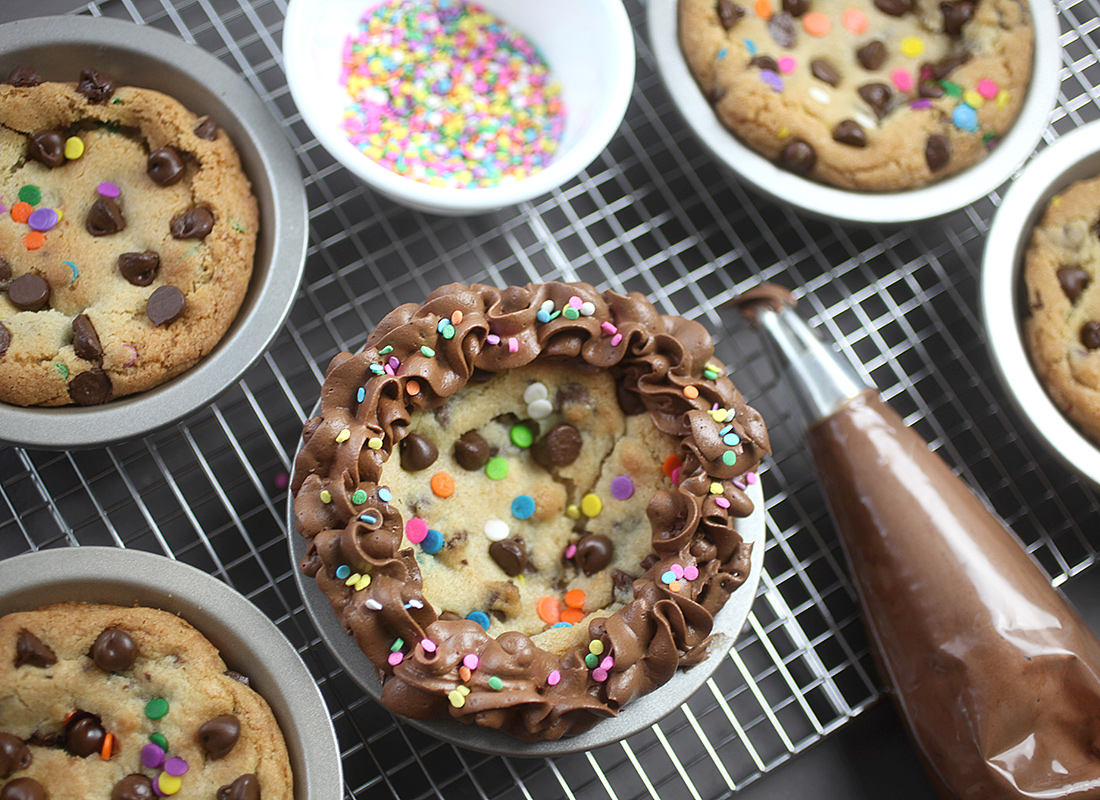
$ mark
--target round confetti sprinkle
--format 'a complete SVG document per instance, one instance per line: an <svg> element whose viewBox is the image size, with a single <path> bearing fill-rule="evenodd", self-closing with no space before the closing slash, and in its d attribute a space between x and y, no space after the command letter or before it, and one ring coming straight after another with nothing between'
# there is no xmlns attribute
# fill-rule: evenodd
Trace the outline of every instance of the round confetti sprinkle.
<svg viewBox="0 0 1100 800"><path fill-rule="evenodd" d="M507 476L509 468L508 462L504 457L497 456L490 459L485 466L485 472L488 477L494 480L502 480Z"/></svg>
<svg viewBox="0 0 1100 800"><path fill-rule="evenodd" d="M525 520L533 516L536 508L536 504L533 498L528 495L519 495L513 501L511 507L512 514L516 519Z"/></svg>
<svg viewBox="0 0 1100 800"><path fill-rule="evenodd" d="M64 146L64 155L66 159L73 160L80 158L83 154L86 147L83 142L79 137L73 136L67 139Z"/></svg>
<svg viewBox="0 0 1100 800"><path fill-rule="evenodd" d="M461 665L458 670L460 679L465 682L470 680L472 676L471 670L467 667L463 665Z"/></svg>
<svg viewBox="0 0 1100 800"><path fill-rule="evenodd" d="M533 444L534 438L534 434L529 426L521 424L517 424L512 426L509 432L510 439L514 445L522 449L527 449Z"/></svg>
<svg viewBox="0 0 1100 800"><path fill-rule="evenodd" d="M575 504L569 504L566 509L565 515L569 518L575 520L579 520L581 515L580 507Z"/></svg>
<svg viewBox="0 0 1100 800"><path fill-rule="evenodd" d="M529 404L540 399L546 399L549 395L548 388L542 382L536 382L529 385L525 390L523 396L524 402ZM548 301L552 306L552 301Z"/></svg>
<svg viewBox="0 0 1100 800"><path fill-rule="evenodd" d="M963 95L964 102L971 107L976 109L981 107L984 103L984 99L980 93L974 90L966 90Z"/></svg>
<svg viewBox="0 0 1100 800"><path fill-rule="evenodd" d="M157 776L156 783L156 787L163 795L172 795L179 791L182 785L182 778L170 775L166 772L162 772Z"/></svg>
<svg viewBox="0 0 1100 800"><path fill-rule="evenodd" d="M392 492L386 487L380 487L377 493L380 500L387 503L391 501L393 498Z"/></svg>
<svg viewBox="0 0 1100 800"><path fill-rule="evenodd" d="M908 92L913 88L914 82L912 74L908 70L899 68L895 70L891 73L891 79L895 87L902 92Z"/></svg>
<svg viewBox="0 0 1100 800"><path fill-rule="evenodd" d="M731 447L738 445L741 440L737 433L731 431L723 434L723 443Z"/></svg>
<svg viewBox="0 0 1100 800"><path fill-rule="evenodd" d="M436 644L433 640L425 638L421 640L420 644L423 650L428 653L435 653L438 649Z"/></svg>
<svg viewBox="0 0 1100 800"><path fill-rule="evenodd" d="M18 196L19 200L27 203L31 205L37 205L41 200L41 191L39 187L35 185L29 184L23 186L19 189Z"/></svg>
<svg viewBox="0 0 1100 800"><path fill-rule="evenodd" d="M555 598L548 596L543 596L537 601L536 610L539 618L548 624L554 625L560 621L562 611L560 602Z"/></svg>
<svg viewBox="0 0 1100 800"><path fill-rule="evenodd" d="M903 55L910 58L916 58L923 54L925 49L925 43L921 38L913 36L902 38L900 48Z"/></svg>
<svg viewBox="0 0 1100 800"><path fill-rule="evenodd" d="M157 732L150 735L149 738L152 743L157 745L164 751L168 751L168 744L166 739L161 733Z"/></svg>
<svg viewBox="0 0 1100 800"><path fill-rule="evenodd" d="M580 314L583 316L594 316L596 309L595 304L589 301L584 301L579 308Z"/></svg>
<svg viewBox="0 0 1100 800"><path fill-rule="evenodd" d="M607 680L608 676L608 671L598 667L592 671L592 678L597 682L603 682Z"/></svg>
<svg viewBox="0 0 1100 800"><path fill-rule="evenodd" d="M977 130L979 126L976 111L968 105L964 104L960 104L953 109L952 118L953 124L960 130L969 132L973 132Z"/></svg>
<svg viewBox="0 0 1100 800"><path fill-rule="evenodd" d="M430 485L433 493L437 496L444 499L451 497L454 493L455 489L455 483L453 477L448 473L444 472L440 472L434 474L430 481Z"/></svg>
<svg viewBox="0 0 1100 800"><path fill-rule="evenodd" d="M720 482L711 482L709 489L710 493L715 495L719 495L723 494L724 490Z"/></svg>
<svg viewBox="0 0 1100 800"><path fill-rule="evenodd" d="M699 396L699 392L698 388L693 385L689 385L683 388L683 395L689 399L694 399Z"/></svg>
<svg viewBox="0 0 1100 800"><path fill-rule="evenodd" d="M474 653L468 653L463 658L463 664L472 671L478 668L480 661L478 656Z"/></svg>
<svg viewBox="0 0 1100 800"><path fill-rule="evenodd" d="M157 697L149 701L145 707L145 714L149 719L158 720L162 718L168 713L169 707L168 701L163 698Z"/></svg>
<svg viewBox="0 0 1100 800"><path fill-rule="evenodd" d="M594 517L599 515L602 510L602 501L597 494L588 493L584 496L581 503L581 510L584 515L588 517Z"/></svg>
<svg viewBox="0 0 1100 800"><path fill-rule="evenodd" d="M803 27L808 34L817 37L823 37L827 35L831 28L831 22L827 16L818 12L808 12L802 16L802 23Z"/></svg>
<svg viewBox="0 0 1100 800"><path fill-rule="evenodd" d="M683 577L683 569L682 565L678 564L673 564L670 569L676 579L679 579Z"/></svg>
<svg viewBox="0 0 1100 800"><path fill-rule="evenodd" d="M562 623L566 626L571 626L582 621L585 617L583 610L579 609L566 607L561 612L561 617Z"/></svg>
<svg viewBox="0 0 1100 800"><path fill-rule="evenodd" d="M401 663L404 659L403 653L399 652L391 652L387 659L388 663L392 666L395 666Z"/></svg>
<svg viewBox="0 0 1100 800"><path fill-rule="evenodd" d="M976 89L979 95L985 99L991 100L997 97L999 90L998 85L993 81L989 79L982 79L977 82Z"/></svg>
<svg viewBox="0 0 1100 800"><path fill-rule="evenodd" d="M579 309L570 306L563 310L563 316L567 319L571 320L575 320L579 318L580 314Z"/></svg>
<svg viewBox="0 0 1100 800"><path fill-rule="evenodd" d="M350 430L346 428L339 432L335 438L336 443L341 443L347 441L350 437Z"/></svg>
<svg viewBox="0 0 1100 800"><path fill-rule="evenodd" d="M319 494L322 503L327 504L331 503L332 499L331 493L327 490L323 490Z"/></svg>
<svg viewBox="0 0 1100 800"><path fill-rule="evenodd" d="M384 443L382 439L378 437L371 437L367 443L369 449L374 450L380 450Z"/></svg>
<svg viewBox="0 0 1100 800"><path fill-rule="evenodd" d="M494 519L485 521L484 530L486 537L492 542L501 541L509 536L510 530L508 524L502 520Z"/></svg>
<svg viewBox="0 0 1100 800"><path fill-rule="evenodd" d="M444 544L444 539L441 532L435 529L429 529L425 538L421 545L423 551L431 555L437 554L442 548Z"/></svg>
<svg viewBox="0 0 1100 800"><path fill-rule="evenodd" d="M726 509L730 508L730 501L724 497L715 497L715 503L721 508Z"/></svg>
<svg viewBox="0 0 1100 800"><path fill-rule="evenodd" d="M604 645L602 641L598 639L594 639L589 644L589 652L598 656L603 654L604 650Z"/></svg>
<svg viewBox="0 0 1100 800"><path fill-rule="evenodd" d="M44 234L38 231L32 231L23 236L23 241L24 247L28 250L39 250L45 242L45 238Z"/></svg>
<svg viewBox="0 0 1100 800"><path fill-rule="evenodd" d="M669 569L662 574L661 579L662 583L667 585L671 583L676 580L676 574Z"/></svg>
<svg viewBox="0 0 1100 800"><path fill-rule="evenodd" d="M576 609L583 609L586 599L586 593L581 589L574 589L566 592L564 599L566 606Z"/></svg>
<svg viewBox="0 0 1100 800"><path fill-rule="evenodd" d="M154 743L150 743L143 746L140 752L140 759L143 765L149 769L157 769L164 763L165 755L165 749Z"/></svg>
<svg viewBox="0 0 1100 800"><path fill-rule="evenodd" d="M737 456L735 452L731 450L727 450L722 455L722 462L728 466L732 466L736 464L737 460Z"/></svg>
<svg viewBox="0 0 1100 800"><path fill-rule="evenodd" d="M407 521L405 528L405 534L407 539L414 544L420 544L427 538L428 528L426 521L418 517L413 517Z"/></svg>
<svg viewBox="0 0 1100 800"><path fill-rule="evenodd" d="M420 349L421 353L426 357L433 358L436 354L434 350L426 345L422 345Z"/></svg>
<svg viewBox="0 0 1100 800"><path fill-rule="evenodd" d="M343 564L338 566L335 572L336 577L341 580L346 579L350 574L350 568L347 564Z"/></svg>
<svg viewBox="0 0 1100 800"><path fill-rule="evenodd" d="M842 14L842 23L847 30L853 34L860 35L867 31L869 24L866 15L858 9L854 8L846 8Z"/></svg>
<svg viewBox="0 0 1100 800"><path fill-rule="evenodd" d="M761 18L768 21L773 15L773 10L769 0L755 0L753 7L754 11Z"/></svg>
<svg viewBox="0 0 1100 800"><path fill-rule="evenodd" d="M111 198L117 198L120 196L121 192L118 186L111 182L102 182L96 186L97 194L104 197Z"/></svg>
<svg viewBox="0 0 1100 800"><path fill-rule="evenodd" d="M759 479L755 472L749 472L744 475L745 480L749 485L753 485L757 483Z"/></svg>
<svg viewBox="0 0 1100 800"><path fill-rule="evenodd" d="M692 565L684 568L682 577L687 580L693 581L699 577L699 571L696 566Z"/></svg>
<svg viewBox="0 0 1100 800"><path fill-rule="evenodd" d="M784 74L792 74L797 68L797 60L790 56L783 56L777 61L780 71Z"/></svg>
<svg viewBox="0 0 1100 800"><path fill-rule="evenodd" d="M489 688L495 691L499 691L503 689L503 682L501 678L497 676L491 676L488 681Z"/></svg>
<svg viewBox="0 0 1100 800"><path fill-rule="evenodd" d="M489 617L485 612L479 611L473 611L468 614L466 618L467 619L476 623L482 627L485 631L489 631L490 621Z"/></svg>
<svg viewBox="0 0 1100 800"><path fill-rule="evenodd" d="M675 592L679 592L681 588L681 584L679 580L674 580L668 584L670 591Z"/></svg>
<svg viewBox="0 0 1100 800"><path fill-rule="evenodd" d="M361 489L357 489L352 495L351 500L354 505L361 505L367 502L368 496L365 490Z"/></svg>
<svg viewBox="0 0 1100 800"><path fill-rule="evenodd" d="M597 655L590 653L584 656L584 661L586 665L589 669L593 669L599 667L599 659Z"/></svg>
<svg viewBox="0 0 1100 800"><path fill-rule="evenodd" d="M674 471L681 467L682 461L678 455L674 454L667 457L663 463L662 470L667 477L671 477Z"/></svg>
<svg viewBox="0 0 1100 800"><path fill-rule="evenodd" d="M406 383L405 388L406 393L411 396L415 396L419 394L421 389L419 382L413 379L409 379Z"/></svg>
<svg viewBox="0 0 1100 800"><path fill-rule="evenodd" d="M547 399L539 399L530 403L527 407L528 414L534 419L543 419L550 416L553 411L553 404Z"/></svg>
<svg viewBox="0 0 1100 800"><path fill-rule="evenodd" d="M568 302L568 306L579 310L583 304L582 300L578 295L574 295L569 298Z"/></svg>
<svg viewBox="0 0 1100 800"><path fill-rule="evenodd" d="M170 775L174 777L178 777L187 773L189 769L188 762L182 758L178 757L172 757L167 759L164 766L165 771Z"/></svg>
<svg viewBox="0 0 1100 800"><path fill-rule="evenodd" d="M568 560L573 558L577 551L577 544L570 544L565 548L564 553L564 558Z"/></svg>
<svg viewBox="0 0 1100 800"><path fill-rule="evenodd" d="M620 501L629 499L634 494L634 484L631 478L625 475L620 475L611 480L610 487L610 492L613 498Z"/></svg>
<svg viewBox="0 0 1100 800"><path fill-rule="evenodd" d="M456 690L453 690L448 693L448 699L452 706L456 708L460 708L463 707L466 701L465 696L460 692Z"/></svg>
<svg viewBox="0 0 1100 800"><path fill-rule="evenodd" d="M491 345L499 345L501 340L500 337L494 334L487 334L486 337L486 342Z"/></svg>
<svg viewBox="0 0 1100 800"><path fill-rule="evenodd" d="M13 220L18 223L26 223L34 210L30 203L24 201L20 201L13 205L10 213Z"/></svg>
<svg viewBox="0 0 1100 800"><path fill-rule="evenodd" d="M550 686L554 686L560 683L561 677L561 673L557 670L552 670L547 677L547 684Z"/></svg>
<svg viewBox="0 0 1100 800"><path fill-rule="evenodd" d="M605 656L603 660L600 663L600 668L610 671L610 670L614 665L614 659L610 656Z"/></svg>

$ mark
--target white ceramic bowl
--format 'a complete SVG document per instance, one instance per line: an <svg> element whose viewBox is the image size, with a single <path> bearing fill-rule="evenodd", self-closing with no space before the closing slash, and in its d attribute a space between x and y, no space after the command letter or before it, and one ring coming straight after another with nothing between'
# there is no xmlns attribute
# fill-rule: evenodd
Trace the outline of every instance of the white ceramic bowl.
<svg viewBox="0 0 1100 800"><path fill-rule="evenodd" d="M788 172L748 147L724 127L696 83L681 52L678 39L677 0L647 0L647 18L650 42L659 72L677 109L700 140L718 161L765 195L819 216L861 223L894 224L935 217L957 210L985 196L1009 179L1015 170L1031 155L1047 128L1060 85L1061 53L1059 41L1060 31L1054 7L1050 0L1030 0L1035 30L1035 48L1032 79L1020 115L1009 132L983 161L953 176L927 186L906 191L883 193L859 192L832 187Z"/></svg>
<svg viewBox="0 0 1100 800"><path fill-rule="evenodd" d="M1025 255L1032 231L1050 199L1076 181L1100 175L1100 125L1099 121L1084 126L1064 136L1037 156L1023 171L1007 192L987 235L981 270L981 300L983 321L993 362L1010 398L1034 432L1060 461L1100 486L1100 448L1067 419L1049 397L1032 366L1023 336L1023 318L1027 305L1023 276Z"/></svg>
<svg viewBox="0 0 1100 800"><path fill-rule="evenodd" d="M345 38L354 32L363 13L382 0L291 0L284 29L283 46L289 88L306 124L329 153L374 190L403 205L425 212L448 215L474 214L506 207L544 195L572 178L591 163L607 145L623 118L633 87L635 56L632 30L621 0L479 0L479 5L525 35L537 48L562 86L566 120L559 148L547 168L514 183L473 189L434 187L399 175L374 162L352 145L338 126L346 104L346 93L338 81Z"/></svg>

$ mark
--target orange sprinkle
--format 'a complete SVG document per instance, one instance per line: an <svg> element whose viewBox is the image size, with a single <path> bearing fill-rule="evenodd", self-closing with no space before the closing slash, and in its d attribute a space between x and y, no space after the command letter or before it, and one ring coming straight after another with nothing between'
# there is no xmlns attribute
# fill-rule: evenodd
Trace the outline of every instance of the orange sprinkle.
<svg viewBox="0 0 1100 800"><path fill-rule="evenodd" d="M109 732L105 734L104 740L100 754L102 760L109 760L112 754L114 737L112 733Z"/></svg>
<svg viewBox="0 0 1100 800"><path fill-rule="evenodd" d="M34 209L28 202L20 201L13 205L11 209L11 216L14 221L20 223L26 223Z"/></svg>
<svg viewBox="0 0 1100 800"><path fill-rule="evenodd" d="M575 608L567 608L562 610L560 617L561 621L569 623L574 625L582 621L584 617L584 613L581 609Z"/></svg>
<svg viewBox="0 0 1100 800"><path fill-rule="evenodd" d="M63 725L65 725L76 715L76 710L70 710L63 719Z"/></svg>
<svg viewBox="0 0 1100 800"><path fill-rule="evenodd" d="M444 471L434 474L430 481L430 485L432 490L435 495L441 498L448 498L453 495L455 488L453 477Z"/></svg>
<svg viewBox="0 0 1100 800"><path fill-rule="evenodd" d="M865 14L857 9L853 8L847 8L842 15L842 23L849 32L858 35L865 33L869 27L869 23Z"/></svg>
<svg viewBox="0 0 1100 800"><path fill-rule="evenodd" d="M456 310L451 314L451 319L452 325L456 325L460 324L463 318L463 312L460 310Z"/></svg>
<svg viewBox="0 0 1100 800"><path fill-rule="evenodd" d="M765 20L769 20L773 15L773 10L769 0L755 0L754 6L754 10L759 17Z"/></svg>
<svg viewBox="0 0 1100 800"><path fill-rule="evenodd" d="M411 379L406 382L405 390L408 394L414 396L420 393L421 389L419 382L415 380Z"/></svg>
<svg viewBox="0 0 1100 800"><path fill-rule="evenodd" d="M459 675L460 679L464 682L468 682L472 676L472 672L467 666L463 665L459 667Z"/></svg>
<svg viewBox="0 0 1100 800"><path fill-rule="evenodd" d="M688 385L683 389L683 393L686 397L690 399L694 399L699 396L699 392L698 388L693 385Z"/></svg>
<svg viewBox="0 0 1100 800"><path fill-rule="evenodd" d="M586 600L586 593L581 589L573 589L566 593L564 599L567 606L574 609L582 609Z"/></svg>
<svg viewBox="0 0 1100 800"><path fill-rule="evenodd" d="M810 12L803 15L802 22L804 29L811 35L817 37L822 37L828 34L831 27L831 22L825 15L819 12Z"/></svg>
<svg viewBox="0 0 1100 800"><path fill-rule="evenodd" d="M681 584L679 580L673 580L669 585L670 591L675 592L679 592L681 588Z"/></svg>
<svg viewBox="0 0 1100 800"><path fill-rule="evenodd" d="M682 460L678 455L674 454L668 456L663 463L662 469L665 475L670 478L677 468L682 467Z"/></svg>
<svg viewBox="0 0 1100 800"><path fill-rule="evenodd" d="M42 232L36 231L31 231L24 236L23 242L26 249L31 250L38 250L45 242L45 236Z"/></svg>
<svg viewBox="0 0 1100 800"><path fill-rule="evenodd" d="M537 612L539 617L545 622L550 625L557 624L561 619L562 610L560 602L555 598L548 596L542 596L537 603Z"/></svg>

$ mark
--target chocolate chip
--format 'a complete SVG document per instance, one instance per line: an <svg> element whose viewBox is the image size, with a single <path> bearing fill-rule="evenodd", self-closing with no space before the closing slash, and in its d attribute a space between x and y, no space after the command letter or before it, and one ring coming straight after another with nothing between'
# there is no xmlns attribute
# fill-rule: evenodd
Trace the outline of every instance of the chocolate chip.
<svg viewBox="0 0 1100 800"><path fill-rule="evenodd" d="M612 542L605 534L592 534L584 537L578 542L576 553L574 557L576 564L585 574L590 576L604 569L610 562L614 553L614 546Z"/></svg>
<svg viewBox="0 0 1100 800"><path fill-rule="evenodd" d="M159 255L153 251L146 251L142 253L132 252L120 254L118 261L118 268L123 277L133 285L142 286L150 285L154 280L159 269Z"/></svg>
<svg viewBox="0 0 1100 800"><path fill-rule="evenodd" d="M932 78L936 80L942 80L946 78L960 66L969 61L970 55L968 54L957 55L946 57L938 61L922 65L922 75L925 68L929 70Z"/></svg>
<svg viewBox="0 0 1100 800"><path fill-rule="evenodd" d="M874 0L874 6L884 13L891 16L901 16L912 10L912 0Z"/></svg>
<svg viewBox="0 0 1100 800"><path fill-rule="evenodd" d="M33 755L22 739L9 732L0 732L0 780L5 779L16 771L20 771L29 767L33 759Z"/></svg>
<svg viewBox="0 0 1100 800"><path fill-rule="evenodd" d="M790 14L794 17L800 17L810 9L810 0L782 0L782 7L784 11Z"/></svg>
<svg viewBox="0 0 1100 800"><path fill-rule="evenodd" d="M930 170L934 172L944 167L949 163L951 156L951 148L950 141L947 136L940 134L933 134L929 136L926 144L925 153L926 162Z"/></svg>
<svg viewBox="0 0 1100 800"><path fill-rule="evenodd" d="M10 281L12 274L12 269L10 263L0 255L0 283Z"/></svg>
<svg viewBox="0 0 1100 800"><path fill-rule="evenodd" d="M857 61L867 70L876 70L881 67L887 57L887 50L883 42L879 40L873 40L862 47L858 48L856 52Z"/></svg>
<svg viewBox="0 0 1100 800"><path fill-rule="evenodd" d="M201 119L196 125L192 132L198 137L210 141L214 141L218 135L218 130L216 125L210 117L206 116Z"/></svg>
<svg viewBox="0 0 1100 800"><path fill-rule="evenodd" d="M766 24L768 31L777 45L782 48L791 48L795 45L797 30L793 17L786 13L781 13L771 17Z"/></svg>
<svg viewBox="0 0 1100 800"><path fill-rule="evenodd" d="M135 773L126 776L116 783L111 792L110 800L153 800L156 796L151 779L143 774Z"/></svg>
<svg viewBox="0 0 1100 800"><path fill-rule="evenodd" d="M959 36L962 30L962 26L972 18L974 9L974 4L965 0L954 2L940 2L939 7L943 17L943 31L950 36Z"/></svg>
<svg viewBox="0 0 1100 800"><path fill-rule="evenodd" d="M931 80L927 80L920 83L918 89L918 95L923 98L930 98L934 99L943 97L946 93L944 89L939 82Z"/></svg>
<svg viewBox="0 0 1100 800"><path fill-rule="evenodd" d="M834 87L839 84L840 78L839 74L829 61L822 58L816 58L811 61L811 73L820 80Z"/></svg>
<svg viewBox="0 0 1100 800"><path fill-rule="evenodd" d="M233 715L221 715L204 722L200 727L198 733L198 739L204 751L209 758L215 760L220 759L229 754L238 742L241 731L240 719Z"/></svg>
<svg viewBox="0 0 1100 800"><path fill-rule="evenodd" d="M95 361L102 359L104 352L99 338L92 322L86 314L80 314L72 321L73 345L75 354L84 360Z"/></svg>
<svg viewBox="0 0 1100 800"><path fill-rule="evenodd" d="M112 385L108 376L101 368L95 368L74 377L70 382L68 388L68 393L73 402L80 405L96 405L106 401L111 397Z"/></svg>
<svg viewBox="0 0 1100 800"><path fill-rule="evenodd" d="M1071 303L1076 302L1080 295L1090 282L1090 277L1087 272L1079 268L1064 267L1057 271L1057 277L1064 292Z"/></svg>
<svg viewBox="0 0 1100 800"><path fill-rule="evenodd" d="M401 441L400 458L401 468L409 472L413 472L425 469L432 465L438 457L438 447L431 441L415 433L410 433Z"/></svg>
<svg viewBox="0 0 1100 800"><path fill-rule="evenodd" d="M19 309L27 311L37 311L46 306L50 297L50 287L46 280L40 276L32 273L28 273L13 280L8 289L9 300Z"/></svg>
<svg viewBox="0 0 1100 800"><path fill-rule="evenodd" d="M519 575L527 568L528 558L525 545L521 540L511 539L505 539L491 544L489 548L489 554L501 569L508 575L513 577Z"/></svg>
<svg viewBox="0 0 1100 800"><path fill-rule="evenodd" d="M99 717L85 712L77 712L65 726L65 745L70 752L79 757L85 757L100 753L106 736L106 732Z"/></svg>
<svg viewBox="0 0 1100 800"><path fill-rule="evenodd" d="M153 151L148 155L146 170L148 177L160 186L169 186L179 182L185 173L185 164L178 151L174 147L166 146Z"/></svg>
<svg viewBox="0 0 1100 800"><path fill-rule="evenodd" d="M893 93L888 85L880 83L871 83L858 87L857 91L861 98L868 104L879 119L883 118L888 112Z"/></svg>
<svg viewBox="0 0 1100 800"><path fill-rule="evenodd" d="M625 603L632 599L633 593L633 577L624 571L616 568L612 570L613 592L616 600Z"/></svg>
<svg viewBox="0 0 1100 800"><path fill-rule="evenodd" d="M124 230L126 226L126 221L115 199L100 196L93 204L89 210L85 222L86 231L93 236L101 236L110 235Z"/></svg>
<svg viewBox="0 0 1100 800"><path fill-rule="evenodd" d="M454 460L465 470L474 471L481 469L488 461L491 455L491 450L487 441L476 431L469 431L455 442L453 453Z"/></svg>
<svg viewBox="0 0 1100 800"><path fill-rule="evenodd" d="M800 139L794 139L784 147L781 152L779 162L781 166L797 174L806 175L812 171L816 163L816 151L807 143Z"/></svg>
<svg viewBox="0 0 1100 800"><path fill-rule="evenodd" d="M835 126L832 135L833 139L838 142L855 147L865 147L867 143L866 135L862 126L853 120L843 120Z"/></svg>
<svg viewBox="0 0 1100 800"><path fill-rule="evenodd" d="M156 326L167 325L178 319L183 313L186 307L186 299L181 290L171 285L166 285L157 288L150 296L146 305L146 313L151 322Z"/></svg>
<svg viewBox="0 0 1100 800"><path fill-rule="evenodd" d="M109 76L92 69L86 68L80 72L80 79L75 90L87 98L90 104L101 104L110 99L116 89L113 79Z"/></svg>
<svg viewBox="0 0 1100 800"><path fill-rule="evenodd" d="M583 444L582 437L575 427L567 423L561 423L551 429L534 443L531 449L532 455L535 461L546 468L567 466L573 463L579 455Z"/></svg>
<svg viewBox="0 0 1100 800"><path fill-rule="evenodd" d="M1100 348L1100 322L1094 321L1089 321L1084 324L1081 329L1080 338L1081 343L1089 350L1095 350Z"/></svg>
<svg viewBox="0 0 1100 800"><path fill-rule="evenodd" d="M28 149L27 154L29 158L36 160L48 167L55 168L65 163L64 150L65 137L63 131L58 129L39 132L28 137Z"/></svg>
<svg viewBox="0 0 1100 800"><path fill-rule="evenodd" d="M44 81L34 68L28 65L20 65L13 68L9 73L5 82L10 85L18 87L33 87L39 85Z"/></svg>
<svg viewBox="0 0 1100 800"><path fill-rule="evenodd" d="M46 668L56 663L57 659L53 650L29 631L25 629L21 629L18 635L16 643L16 654L14 665L17 669L25 665L40 668Z"/></svg>
<svg viewBox="0 0 1100 800"><path fill-rule="evenodd" d="M779 68L777 62L773 57L765 55L760 55L753 58L750 62L750 66L754 66L761 69L765 69L779 73Z"/></svg>
<svg viewBox="0 0 1100 800"><path fill-rule="evenodd" d="M174 239L186 239L190 238L203 239L211 232L214 222L214 216L212 211L204 206L195 206L177 214L170 222L170 232Z"/></svg>
<svg viewBox="0 0 1100 800"><path fill-rule="evenodd" d="M716 4L716 10L721 24L724 30L729 31L745 14L745 9L737 5L730 0L719 0Z"/></svg>
<svg viewBox="0 0 1100 800"><path fill-rule="evenodd" d="M260 800L260 791L258 777L254 774L243 774L230 784L220 787L216 794L216 800Z"/></svg>
<svg viewBox="0 0 1100 800"><path fill-rule="evenodd" d="M42 785L34 779L29 777L21 777L8 782L0 791L0 800L47 800L48 794Z"/></svg>
<svg viewBox="0 0 1100 800"><path fill-rule="evenodd" d="M101 669L107 672L121 672L131 668L138 654L137 647L131 636L125 631L116 627L109 627L100 633L93 645L91 655L93 662Z"/></svg>
<svg viewBox="0 0 1100 800"><path fill-rule="evenodd" d="M11 334L9 329L0 321L0 358L7 352L11 342Z"/></svg>

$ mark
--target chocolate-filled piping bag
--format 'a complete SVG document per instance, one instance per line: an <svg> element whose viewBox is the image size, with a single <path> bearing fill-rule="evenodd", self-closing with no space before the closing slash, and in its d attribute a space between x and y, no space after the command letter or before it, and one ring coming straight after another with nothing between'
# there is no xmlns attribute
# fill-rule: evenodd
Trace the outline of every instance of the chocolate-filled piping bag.
<svg viewBox="0 0 1100 800"><path fill-rule="evenodd" d="M1100 643L1006 527L838 354L819 340L791 308L790 293L775 287L761 287L734 301L762 335L806 422L808 444L847 557L878 668L930 776L941 798L1100 798Z"/></svg>

